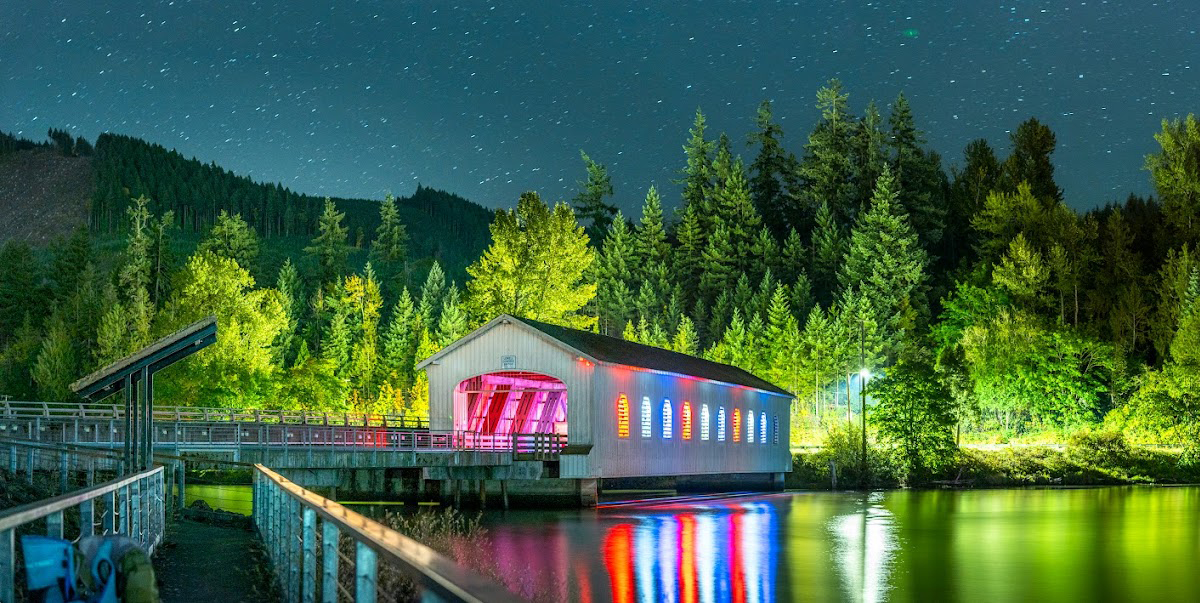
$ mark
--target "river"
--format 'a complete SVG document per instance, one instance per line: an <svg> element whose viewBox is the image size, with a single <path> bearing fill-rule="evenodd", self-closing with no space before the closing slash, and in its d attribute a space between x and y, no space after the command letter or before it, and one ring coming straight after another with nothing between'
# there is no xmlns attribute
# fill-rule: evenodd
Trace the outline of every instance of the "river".
<svg viewBox="0 0 1200 603"><path fill-rule="evenodd" d="M469 564L500 579L521 595L543 601L690 602L851 601L1200 601L1200 487L1109 487L1081 489L1028 489L956 491L897 491L869 493L792 492L779 494L688 498L603 505L595 510L487 512L485 542L462 543L455 552Z"/></svg>

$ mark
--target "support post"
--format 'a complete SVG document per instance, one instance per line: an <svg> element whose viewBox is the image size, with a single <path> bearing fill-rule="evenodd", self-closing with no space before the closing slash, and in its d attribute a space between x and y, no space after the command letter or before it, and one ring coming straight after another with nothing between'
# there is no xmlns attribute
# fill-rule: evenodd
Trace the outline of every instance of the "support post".
<svg viewBox="0 0 1200 603"><path fill-rule="evenodd" d="M142 470L149 470L153 468L153 445L154 437L153 412L153 373L149 372L149 367L144 367L141 372L141 392L143 419L142 447L143 451L143 457Z"/></svg>
<svg viewBox="0 0 1200 603"><path fill-rule="evenodd" d="M68 478L69 460L68 454L65 450L59 453L60 487L60 494L66 494L68 491L69 482Z"/></svg>
<svg viewBox="0 0 1200 603"><path fill-rule="evenodd" d="M338 603L338 546L340 535L338 527L331 522L322 522L322 603ZM11 531L9 537L11 543Z"/></svg>
<svg viewBox="0 0 1200 603"><path fill-rule="evenodd" d="M139 481L135 481L130 484L130 499L127 499L126 506L131 510L130 523L128 535L144 547L144 543L141 539L141 524L142 520L141 511L141 490Z"/></svg>
<svg viewBox="0 0 1200 603"><path fill-rule="evenodd" d="M118 493L115 491L105 495L106 500L107 512L103 518L103 529L105 535L116 534L116 514L118 503Z"/></svg>
<svg viewBox="0 0 1200 603"><path fill-rule="evenodd" d="M507 480L501 480L500 484L501 486L501 492L503 507L505 510L509 510L509 504Z"/></svg>
<svg viewBox="0 0 1200 603"><path fill-rule="evenodd" d="M86 537L93 536L95 532L94 519L94 499L88 499L81 502L79 507L80 515L80 533L81 537Z"/></svg>
<svg viewBox="0 0 1200 603"><path fill-rule="evenodd" d="M131 376L126 374L123 385L125 401L124 415L123 460L122 472L131 471L136 465L134 462L134 449L133 434L135 429L134 424L134 402Z"/></svg>
<svg viewBox="0 0 1200 603"><path fill-rule="evenodd" d="M186 463L183 461L177 461L177 478L178 498L177 502L179 511L182 513L186 506L185 493L185 483Z"/></svg>
<svg viewBox="0 0 1200 603"><path fill-rule="evenodd" d="M35 451L33 448L29 448L27 452L27 481L31 486L33 483L35 455Z"/></svg>
<svg viewBox="0 0 1200 603"><path fill-rule="evenodd" d="M53 538L62 539L63 537L63 512L60 510L46 516L46 527L47 525L46 535Z"/></svg>
<svg viewBox="0 0 1200 603"><path fill-rule="evenodd" d="M14 579L16 566L14 534L13 530L0 531L0 601L15 601L15 590Z"/></svg>
<svg viewBox="0 0 1200 603"><path fill-rule="evenodd" d="M302 603L315 603L316 575L316 512L310 508L305 508L303 512L303 564L301 598Z"/></svg>
<svg viewBox="0 0 1200 603"><path fill-rule="evenodd" d="M356 603L376 603L376 552L359 540L356 544L356 563L355 572L356 578L355 599Z"/></svg>

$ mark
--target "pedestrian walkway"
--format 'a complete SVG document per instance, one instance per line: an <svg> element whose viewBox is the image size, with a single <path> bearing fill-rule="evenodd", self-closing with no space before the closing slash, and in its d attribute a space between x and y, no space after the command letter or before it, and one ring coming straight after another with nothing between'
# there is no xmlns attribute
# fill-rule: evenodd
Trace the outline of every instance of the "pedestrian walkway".
<svg viewBox="0 0 1200 603"><path fill-rule="evenodd" d="M154 560L155 571L160 583L160 592L163 603L264 601L269 596L266 590L270 575L263 559L252 550L258 546L254 533L238 527L224 527L179 519L171 528L167 541L156 554Z"/></svg>

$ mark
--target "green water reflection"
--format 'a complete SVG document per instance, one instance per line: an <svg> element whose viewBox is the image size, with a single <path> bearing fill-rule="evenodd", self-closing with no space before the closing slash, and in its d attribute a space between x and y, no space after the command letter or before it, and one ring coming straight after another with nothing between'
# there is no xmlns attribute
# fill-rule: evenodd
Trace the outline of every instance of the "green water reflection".
<svg viewBox="0 0 1200 603"><path fill-rule="evenodd" d="M253 510L253 498L252 487L247 485L197 485L187 484L185 488L185 504L190 505L197 499L202 500L214 509L220 509L244 515L251 515Z"/></svg>

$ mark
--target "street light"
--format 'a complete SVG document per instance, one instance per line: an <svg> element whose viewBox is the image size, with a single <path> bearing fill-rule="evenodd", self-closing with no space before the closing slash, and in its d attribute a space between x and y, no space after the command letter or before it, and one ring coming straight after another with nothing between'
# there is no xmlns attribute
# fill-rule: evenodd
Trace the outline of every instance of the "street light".
<svg viewBox="0 0 1200 603"><path fill-rule="evenodd" d="M867 453L866 416L865 395L866 384L871 376L870 370L865 367L859 371L860 379L861 413L862 423L862 441L860 463L860 479L865 487L866 481Z"/></svg>

